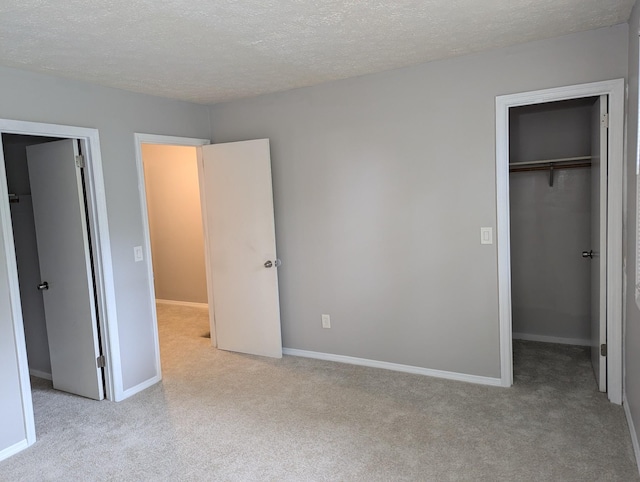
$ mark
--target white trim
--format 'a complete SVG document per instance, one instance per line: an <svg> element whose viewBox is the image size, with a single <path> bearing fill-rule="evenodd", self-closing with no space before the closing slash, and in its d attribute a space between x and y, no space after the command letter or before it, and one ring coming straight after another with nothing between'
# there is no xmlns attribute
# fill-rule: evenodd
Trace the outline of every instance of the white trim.
<svg viewBox="0 0 640 482"><path fill-rule="evenodd" d="M629 429L637 465L640 473L640 445L633 421L629 406L626 395L626 392L623 396L623 406L625 414Z"/></svg>
<svg viewBox="0 0 640 482"><path fill-rule="evenodd" d="M624 148L625 140L625 81L620 78L615 85L611 85L609 93L609 152L611 156L608 163L608 175L607 218L608 222L607 239L607 343L608 350L607 361L607 387L608 397L611 402L618 404L622 404L623 392L623 268L624 263L623 248L624 222L623 217L624 203L623 198L625 182L624 177L625 152Z"/></svg>
<svg viewBox="0 0 640 482"><path fill-rule="evenodd" d="M500 96L496 96L496 187L499 302L501 375L502 386L511 386L513 382L511 297L509 202L509 125L509 108L570 99L609 95L609 180L607 220L608 225L607 266L607 341L608 349L607 370L608 398L613 403L620 404L622 400L622 375L623 371L622 354L622 279L623 200L624 132L624 78L606 81Z"/></svg>
<svg viewBox="0 0 640 482"><path fill-rule="evenodd" d="M591 340L587 339L566 338L532 334L520 333L515 333L515 331L512 335L513 339L539 342L560 344L582 346L586 347L591 345Z"/></svg>
<svg viewBox="0 0 640 482"><path fill-rule="evenodd" d="M497 213L496 239L498 259L498 287L500 338L500 352L501 382L502 386L509 387L513 385L513 366L511 289L510 242L509 193L508 161L509 157L509 134L508 107L500 101L501 97L496 97L496 195ZM506 132L506 143L504 138ZM508 160L506 165L504 159Z"/></svg>
<svg viewBox="0 0 640 482"><path fill-rule="evenodd" d="M190 302L174 300L159 299L155 299L156 304L161 304L181 306L195 308L209 309L209 304L207 303Z"/></svg>
<svg viewBox="0 0 640 482"><path fill-rule="evenodd" d="M51 373L48 373L43 371L32 369L30 369L29 372L32 377L34 377L47 380L52 381L52 377Z"/></svg>
<svg viewBox="0 0 640 482"><path fill-rule="evenodd" d="M295 356L322 360L389 370L426 376L451 380L493 386L501 386L501 379L432 369L375 360L303 350L287 348L282 348L283 355Z"/></svg>
<svg viewBox="0 0 640 482"><path fill-rule="evenodd" d="M0 461L4 460L14 455L27 448L31 445L27 440L28 439L24 439L19 442L0 451Z"/></svg>
<svg viewBox="0 0 640 482"><path fill-rule="evenodd" d="M211 140L209 139L186 137L139 133L135 133L134 136L138 144L152 144L157 145L180 146L184 146L199 147L203 145L211 144Z"/></svg>
<svg viewBox="0 0 640 482"><path fill-rule="evenodd" d="M128 389L123 392L123 400L130 397L160 382L162 378L161 375L157 375L135 386Z"/></svg>
<svg viewBox="0 0 640 482"><path fill-rule="evenodd" d="M151 245L147 203L146 198L146 188L144 174L144 169L142 155L142 144L177 145L198 147L204 145L210 144L210 140L204 139L160 135L139 133L134 134L136 162L136 166L143 232L143 239L145 255L145 260L147 267L147 281L149 288L149 300L153 321L153 332L155 348L155 356L156 376L150 380L155 380L152 384L161 380L162 376L159 341L154 280ZM134 394L150 385L143 383L124 392ZM145 385L141 390L138 387Z"/></svg>
<svg viewBox="0 0 640 482"><path fill-rule="evenodd" d="M97 307L99 314L99 326L105 359L105 384L106 390L105 397L109 400L120 401L123 387L121 359L117 318L117 308L111 250L110 233L109 228L99 134L96 129L83 129L88 134L84 137L74 136L81 141L85 160L88 206L90 211L91 233L93 248L95 252L93 259L97 299Z"/></svg>

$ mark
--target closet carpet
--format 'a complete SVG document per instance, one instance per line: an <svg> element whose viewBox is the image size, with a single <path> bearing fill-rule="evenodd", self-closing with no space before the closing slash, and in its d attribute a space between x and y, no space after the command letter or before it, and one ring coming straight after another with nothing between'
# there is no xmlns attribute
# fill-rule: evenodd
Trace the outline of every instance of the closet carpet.
<svg viewBox="0 0 640 482"><path fill-rule="evenodd" d="M584 348L515 341L515 387L504 389L289 356L274 360L214 350L209 346L207 313L203 309L158 305L164 381L121 403L92 401L53 390L49 382L33 378L33 392L38 442L26 451L0 463L0 481L192 481L211 480L234 481L548 481L640 481L623 409L608 402L604 394L597 393L587 353Z"/></svg>

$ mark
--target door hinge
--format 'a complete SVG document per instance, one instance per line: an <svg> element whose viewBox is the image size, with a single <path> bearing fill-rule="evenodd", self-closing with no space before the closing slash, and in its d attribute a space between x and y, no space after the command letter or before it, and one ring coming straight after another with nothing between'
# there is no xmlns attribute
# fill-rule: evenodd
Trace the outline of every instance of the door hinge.
<svg viewBox="0 0 640 482"><path fill-rule="evenodd" d="M76 166L79 168L84 168L85 166L84 158L83 155L76 155L75 158Z"/></svg>
<svg viewBox="0 0 640 482"><path fill-rule="evenodd" d="M600 349L601 356L606 357L607 355L607 344L601 344Z"/></svg>
<svg viewBox="0 0 640 482"><path fill-rule="evenodd" d="M603 113L601 119L601 126L605 128L608 128L609 126L609 117L608 113Z"/></svg>
<svg viewBox="0 0 640 482"><path fill-rule="evenodd" d="M104 368L105 366L105 358L104 356L101 356L97 357L97 367L100 368Z"/></svg>

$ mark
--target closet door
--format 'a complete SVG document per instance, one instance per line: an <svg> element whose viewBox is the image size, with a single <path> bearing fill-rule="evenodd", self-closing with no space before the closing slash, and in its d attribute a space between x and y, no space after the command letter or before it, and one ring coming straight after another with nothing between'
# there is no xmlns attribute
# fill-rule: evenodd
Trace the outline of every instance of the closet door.
<svg viewBox="0 0 640 482"><path fill-rule="evenodd" d="M27 147L28 168L31 187L41 278L41 283L36 287L43 292L45 316L51 361L53 388L97 400L104 399L102 371L97 362L100 352L93 282L81 171L75 162L79 153L76 140L66 139Z"/></svg>
<svg viewBox="0 0 640 482"><path fill-rule="evenodd" d="M594 256L590 259L591 265L591 359L599 390L604 393L607 389L607 359L603 354L602 345L606 346L607 322L606 318L607 280L606 276L607 256L607 167L608 141L608 129L606 119L608 110L607 95L602 95L596 102L592 111L591 134L592 151L591 186L591 250Z"/></svg>

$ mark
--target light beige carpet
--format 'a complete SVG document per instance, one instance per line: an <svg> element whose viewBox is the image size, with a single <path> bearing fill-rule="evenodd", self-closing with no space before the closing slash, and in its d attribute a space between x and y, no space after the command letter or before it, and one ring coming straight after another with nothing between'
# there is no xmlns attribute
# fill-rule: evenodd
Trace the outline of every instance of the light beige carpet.
<svg viewBox="0 0 640 482"><path fill-rule="evenodd" d="M207 313L203 310L158 305L164 382L120 403L96 402L52 390L49 382L32 379L38 441L33 447L0 464L0 481L82 480L147 481L217 480L232 481L336 481L440 481L457 480L480 481L640 481L623 411L597 392L586 351L582 348L515 341L516 384L510 390L294 357L272 360L214 350L209 346Z"/></svg>

